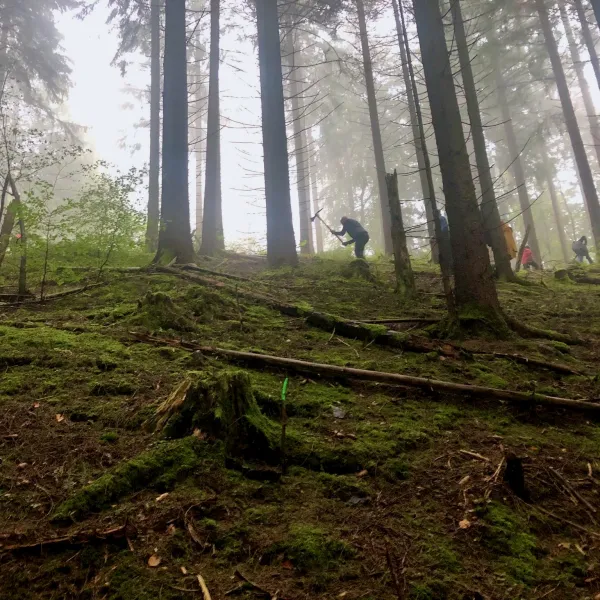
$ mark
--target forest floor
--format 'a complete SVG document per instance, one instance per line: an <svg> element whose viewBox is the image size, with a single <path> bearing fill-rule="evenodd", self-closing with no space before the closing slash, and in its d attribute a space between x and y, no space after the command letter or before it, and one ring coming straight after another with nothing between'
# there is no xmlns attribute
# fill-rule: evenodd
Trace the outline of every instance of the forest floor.
<svg viewBox="0 0 600 600"><path fill-rule="evenodd" d="M600 597L600 426L593 416L557 408L523 405L424 390L239 365L176 346L182 341L337 365L600 402L600 286L555 282L550 276L533 286L499 285L504 311L526 324L579 336L584 342L573 346L545 339L465 340L462 350L448 353L446 340L430 352L410 352L321 330L243 295L245 289L348 319L364 320L386 317L442 318L445 313L439 277L425 267L417 272L418 298L404 305L393 292L391 263L374 262L375 284L346 275L347 262L324 259L303 260L298 270L268 270L261 259L230 257L200 264L248 279L231 280L205 275L226 285L204 285L167 273L107 273L105 284L41 304L0 307L0 598L147 600L204 597L197 575L201 575L213 599L478 600L590 600ZM212 376L240 368L250 375L257 402L273 427L280 428L282 383L287 376L287 473L280 476L278 467L226 461L223 441L198 429L188 438L164 440L143 425L185 378ZM519 499L503 480L505 457L512 453L523 460L527 496ZM570 366L583 374L562 374L538 365L493 356L493 352L512 353ZM393 327L433 340L432 324L413 322ZM139 333L170 341L153 342ZM295 443L306 449L299 460Z"/></svg>

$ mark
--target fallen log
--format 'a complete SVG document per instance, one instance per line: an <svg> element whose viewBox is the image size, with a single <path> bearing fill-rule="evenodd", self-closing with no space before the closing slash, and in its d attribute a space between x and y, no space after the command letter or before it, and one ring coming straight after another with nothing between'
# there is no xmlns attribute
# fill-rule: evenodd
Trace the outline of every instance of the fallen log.
<svg viewBox="0 0 600 600"><path fill-rule="evenodd" d="M406 375L336 366L323 363L316 363L276 356L222 349L179 340L159 338L131 331L131 335L141 342L175 346L192 352L196 351L234 361L255 365L286 369L305 374L334 377L339 377L418 388L427 392L442 391L452 393L527 405L549 405L584 412L600 414L600 405L589 401L563 398L534 393L530 393L463 384Z"/></svg>
<svg viewBox="0 0 600 600"><path fill-rule="evenodd" d="M423 317L405 317L401 318L377 319L364 320L356 321L357 323L366 324L381 324L383 325L388 324L411 323L437 323L441 321L441 318Z"/></svg>
<svg viewBox="0 0 600 600"><path fill-rule="evenodd" d="M137 533L136 528L132 525L126 524L122 526L103 531L80 531L71 535L43 540L32 543L18 544L4 546L0 545L0 553L5 552L22 553L35 552L39 552L45 549L61 550L67 548L96 543L123 541L127 542L127 538L133 538Z"/></svg>
<svg viewBox="0 0 600 600"><path fill-rule="evenodd" d="M249 278L219 271L216 271L200 267L194 264L182 264L179 268L183 270L206 274L225 278L237 281L253 282L253 280Z"/></svg>
<svg viewBox="0 0 600 600"><path fill-rule="evenodd" d="M423 353L436 352L454 356L454 350L449 350L447 345L426 338L385 329L385 326L370 325L348 320L326 313L317 311L301 306L283 302L271 296L254 292L241 288L233 289L228 287L224 282L197 276L171 267L157 267L157 272L172 274L176 276L204 286L228 289L233 294L250 301L265 305L289 317L303 318L308 325L318 328L329 333L335 330L336 335L352 339L410 351Z"/></svg>

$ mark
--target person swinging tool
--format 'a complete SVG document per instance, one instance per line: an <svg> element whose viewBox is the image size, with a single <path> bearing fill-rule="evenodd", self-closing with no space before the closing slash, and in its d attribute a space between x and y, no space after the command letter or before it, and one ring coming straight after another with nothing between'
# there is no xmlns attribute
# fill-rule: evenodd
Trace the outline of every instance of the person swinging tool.
<svg viewBox="0 0 600 600"><path fill-rule="evenodd" d="M344 247L355 243L355 256L360 259L364 259L364 249L370 238L368 233L360 223L356 220L343 216L340 221L343 227L340 232L332 231L333 234L340 237L347 233L352 239L343 242Z"/></svg>
<svg viewBox="0 0 600 600"><path fill-rule="evenodd" d="M589 264L593 264L593 261L589 254L587 243L587 236L583 236L577 241L572 243L572 251L576 254L576 262L583 263L586 258Z"/></svg>

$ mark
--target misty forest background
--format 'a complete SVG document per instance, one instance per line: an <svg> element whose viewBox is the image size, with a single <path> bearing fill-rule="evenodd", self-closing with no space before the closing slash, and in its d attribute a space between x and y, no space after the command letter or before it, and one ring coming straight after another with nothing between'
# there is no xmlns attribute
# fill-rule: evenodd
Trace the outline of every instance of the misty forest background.
<svg viewBox="0 0 600 600"><path fill-rule="evenodd" d="M116 29L121 43L114 59L126 81L129 62L143 60L148 66L148 89L138 90L134 101L148 104L150 151L147 170L122 172L95 157L79 127L64 117L70 84L69 58L63 54L55 20L58 11L73 11L84 20L99 4L59 0L40 4L3 2L0 11L2 21L1 180L0 272L8 284L21 280L21 290L43 288L49 271L72 261L87 265L138 264L158 249L189 263L195 250L208 256L225 248L266 251L271 265L295 264L297 253L310 254L339 249L339 241L309 217L322 208L321 216L335 227L342 214L359 219L371 232L373 251L392 254L391 218L385 174L397 170L403 244L413 259L438 260L435 241L437 211L448 212L455 267L465 274L469 263L486 262L480 233L492 248L500 220L511 223L519 243L526 231L535 257L547 267L558 267L572 259L571 243L582 235L600 235L600 212L594 178L599 166L597 106L600 71L596 49L599 29L592 7L583 2L506 1L399 4L396 0L371 2L338 0L285 2L170 1L165 4L111 0L108 27ZM262 148L256 128L219 113L219 65L224 59L235 64L238 57L219 53L220 36L231 31L255 44L261 74ZM253 193L257 210L265 214L266 236L228 240L224 238L221 181L230 171L241 169L252 179L263 171L267 185L240 191L240 203ZM247 160L239 164L221 164L220 133L225 127L244 130ZM188 193L188 156L195 156L195 198ZM510 277L499 256L503 249L493 248L497 271ZM481 217L467 207L476 198Z"/></svg>

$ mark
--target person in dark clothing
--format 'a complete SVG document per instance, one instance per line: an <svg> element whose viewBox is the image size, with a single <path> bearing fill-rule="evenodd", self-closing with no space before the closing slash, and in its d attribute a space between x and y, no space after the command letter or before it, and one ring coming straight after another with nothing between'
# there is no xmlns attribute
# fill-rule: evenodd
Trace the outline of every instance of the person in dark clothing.
<svg viewBox="0 0 600 600"><path fill-rule="evenodd" d="M589 264L593 264L594 261L590 257L587 245L587 240L586 236L582 236L580 239L572 244L572 249L576 255L576 262L583 263L584 258L587 259Z"/></svg>
<svg viewBox="0 0 600 600"><path fill-rule="evenodd" d="M364 259L364 249L370 238L368 233L358 221L345 216L341 218L342 230L338 232L332 232L336 235L341 237L347 233L352 239L347 241L343 242L344 247L355 243L355 254L356 258Z"/></svg>

